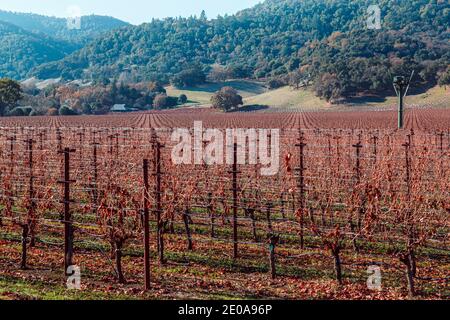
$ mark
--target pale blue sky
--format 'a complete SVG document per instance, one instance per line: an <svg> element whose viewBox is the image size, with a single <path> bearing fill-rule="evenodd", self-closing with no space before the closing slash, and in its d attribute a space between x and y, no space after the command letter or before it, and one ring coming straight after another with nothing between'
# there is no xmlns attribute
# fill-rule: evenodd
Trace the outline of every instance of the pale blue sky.
<svg viewBox="0 0 450 320"><path fill-rule="evenodd" d="M243 9L250 7L262 1L263 0L0 0L0 10L23 12L29 12L52 16L67 17L70 6L76 6L80 8L83 15L95 14L112 16L134 24L138 24L150 21L153 17L158 18L197 15L201 14L202 9L206 11L208 18L214 18L219 14L231 14Z"/></svg>

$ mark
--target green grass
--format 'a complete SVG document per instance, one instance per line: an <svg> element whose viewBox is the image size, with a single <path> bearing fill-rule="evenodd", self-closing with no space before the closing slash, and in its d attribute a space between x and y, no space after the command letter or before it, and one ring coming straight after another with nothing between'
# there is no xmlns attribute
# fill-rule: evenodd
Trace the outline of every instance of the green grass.
<svg viewBox="0 0 450 320"><path fill-rule="evenodd" d="M214 247L200 250L196 248L195 251L175 250L166 249L165 256L170 263L163 267L157 266L153 271L163 283L166 276L175 276L185 274L185 268L171 265L171 263L189 265L189 275L199 278L203 277L213 279L214 275L209 274L207 270L223 270L229 273L246 274L250 275L267 273L269 269L267 255L263 253L267 249L263 242L257 253L249 252L245 253L245 245L240 246L241 258L236 260L232 259L230 252L225 253ZM0 299L82 299L86 300L97 299L122 299L121 291L111 292L87 292L67 291L62 281L57 280L44 283L34 279L24 282L20 276L0 276ZM309 265L302 264L298 266L298 258L293 259L297 254L316 253L320 244L319 239L305 233L305 243L308 251L299 250L299 238L294 234L282 236L282 244L279 249L279 260L277 264L277 274L282 277L293 277L305 280L312 280L316 279L333 280L334 276L331 257L325 257L319 258L316 263ZM361 239L358 243L361 255L367 255L366 261L378 261L378 256L389 256L392 248L386 243L371 242ZM97 252L109 253L110 245L105 239L81 238L75 244L75 251L81 253ZM222 299L247 298L250 293L222 292L211 292L203 291L188 292L196 297L206 297L210 299ZM123 252L125 260L143 256L142 247L138 240L128 242ZM348 268L344 265L344 276L346 280L353 282L363 281L366 273L364 268ZM190 226L196 247L196 241L209 238L210 228L209 224L195 225ZM183 224L175 224L175 234L165 233L166 242L176 241L181 243L185 242L185 230ZM37 243L61 243L61 235L53 231L37 235ZM20 234L15 232L11 233L5 230L0 230L0 239L11 241L17 251L20 252ZM102 271L94 269L85 269L84 274L95 281L110 276L113 270L108 268ZM428 259L440 259L447 254L439 250L428 248L423 248L416 253ZM216 226L216 236L224 240L230 241L232 234L230 224ZM252 240L251 228L242 226L239 230L239 240ZM394 287L401 286L403 279L397 272L389 276L388 283ZM350 260L352 251L350 243L346 243L346 248L343 253L343 262ZM259 226L258 231L259 240L264 241L267 230ZM206 214L203 208L193 208L192 213L195 222L195 214ZM94 217L90 215L81 216L76 213L73 215L86 221L91 221ZM430 285L423 290L430 292L437 290L434 286ZM281 218L281 214L273 212L272 218L277 219ZM217 223L222 218L219 210L216 214ZM156 253L152 251L151 260L156 262ZM264 214L260 213L257 220L264 221ZM152 221L151 230L155 231L156 225Z"/></svg>
<svg viewBox="0 0 450 320"><path fill-rule="evenodd" d="M345 110L352 107L385 108L397 105L397 97L392 95L387 97L371 97L367 96L361 97L356 97L348 100L345 104L337 105L331 105L315 96L311 89L303 89L295 90L289 87L284 87L278 89L269 91L262 94L246 98L244 101L246 105L266 105L272 108L281 108L289 110ZM416 94L409 94L406 99L406 105L431 105L439 107L449 107L450 93L450 89L446 89L442 87L434 87L424 93Z"/></svg>
<svg viewBox="0 0 450 320"><path fill-rule="evenodd" d="M409 93L405 100L406 105L431 105L439 107L449 107L450 90L443 87L436 86L430 89L423 93ZM348 104L351 106L356 106L361 105L374 108L376 107L380 108L385 107L396 106L398 102L396 95L392 95L384 98L376 97L366 97L350 99Z"/></svg>
<svg viewBox="0 0 450 320"><path fill-rule="evenodd" d="M188 97L189 103L185 106L205 105L209 105L211 96L217 91L226 86L230 86L236 89L244 98L244 106L268 106L270 109L291 111L338 110L347 110L354 107L381 108L387 108L397 105L397 98L392 91L392 96L383 97L371 96L354 97L348 100L345 104L335 105L331 105L324 100L318 98L311 89L306 89L302 88L298 90L286 86L275 90L268 90L259 82L244 80L232 80L221 83L210 83L196 87L181 89L177 89L170 86L166 88L168 95L177 96L184 94ZM416 94L410 93L406 99L406 105L432 105L438 107L449 107L448 101L450 100L450 89L442 87L434 87L423 93Z"/></svg>
<svg viewBox="0 0 450 320"><path fill-rule="evenodd" d="M166 86L167 94L171 96L178 96L184 93L188 98L189 102L188 105L192 105L199 104L201 105L210 103L211 96L217 91L226 86L230 86L238 90L239 94L244 97L249 97L261 94L265 92L266 90L263 85L263 84L255 81L239 80L230 80L220 83L208 83L200 86L180 89L175 88L171 86L167 87Z"/></svg>
<svg viewBox="0 0 450 320"><path fill-rule="evenodd" d="M275 108L294 109L310 110L321 109L329 107L325 100L321 100L315 96L313 92L309 90L299 89L301 90L295 90L289 87L285 87L273 90L254 96L246 98L244 100L245 105L266 105Z"/></svg>
<svg viewBox="0 0 450 320"><path fill-rule="evenodd" d="M23 280L12 277L0 276L0 300L10 299L23 300L125 300L130 299L130 295L121 294L74 290L69 290L61 284L55 283L49 283L48 281L32 280L23 281Z"/></svg>

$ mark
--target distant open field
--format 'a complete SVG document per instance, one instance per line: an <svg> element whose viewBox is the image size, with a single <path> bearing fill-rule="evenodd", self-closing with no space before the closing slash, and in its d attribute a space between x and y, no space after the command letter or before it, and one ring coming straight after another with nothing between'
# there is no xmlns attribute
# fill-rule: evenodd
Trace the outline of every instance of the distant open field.
<svg viewBox="0 0 450 320"><path fill-rule="evenodd" d="M245 106L266 106L270 108L260 108L260 110L269 111L305 111L344 110L351 109L355 107L366 107L370 109L387 108L394 107L397 103L397 99L394 95L385 97L363 97L350 99L346 104L336 105L331 105L315 96L311 90L302 88L298 90L286 86L275 90L269 90L264 87L264 83L244 80L235 80L222 83L210 83L195 88L177 89L170 86L166 88L168 95L177 96L184 94L188 97L189 102L188 106L203 105L209 105L211 97L216 91L225 86L230 86L236 89L243 96ZM440 87L434 87L423 93L417 94L410 94L406 100L407 104L416 106L418 105L440 107L450 107L450 88Z"/></svg>
<svg viewBox="0 0 450 320"><path fill-rule="evenodd" d="M249 97L256 96L264 93L266 90L262 83L254 81L238 80L231 80L221 83L210 83L203 85L195 87L182 89L178 89L171 86L167 87L166 86L167 94L173 96L178 96L184 93L188 98L189 102L196 104L209 104L212 95L217 91L226 86L230 86L237 90L244 98Z"/></svg>

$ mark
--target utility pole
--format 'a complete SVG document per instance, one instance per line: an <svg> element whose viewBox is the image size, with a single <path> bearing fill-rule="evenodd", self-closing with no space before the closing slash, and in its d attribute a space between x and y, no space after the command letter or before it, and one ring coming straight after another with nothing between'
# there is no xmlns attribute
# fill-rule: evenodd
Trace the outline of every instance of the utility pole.
<svg viewBox="0 0 450 320"><path fill-rule="evenodd" d="M393 84L394 84L394 88L398 97L398 129L403 129L404 123L404 98L406 95L408 91L412 78L414 74L414 71L413 71L410 78L408 79L402 76L398 76L394 77Z"/></svg>

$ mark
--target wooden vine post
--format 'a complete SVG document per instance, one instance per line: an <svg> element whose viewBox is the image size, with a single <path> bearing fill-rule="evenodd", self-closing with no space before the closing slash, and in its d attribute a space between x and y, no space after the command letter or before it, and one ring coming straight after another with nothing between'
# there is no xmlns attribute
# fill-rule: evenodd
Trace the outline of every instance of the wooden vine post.
<svg viewBox="0 0 450 320"><path fill-rule="evenodd" d="M144 207L143 211L144 247L144 271L145 291L150 290L150 239L149 216L149 192L150 190L149 185L149 181L148 170L149 164L148 159L143 159L143 168L144 188L143 207Z"/></svg>
<svg viewBox="0 0 450 320"><path fill-rule="evenodd" d="M26 270L27 268L27 245L28 233L29 227L28 229L28 224L24 223L21 224L22 230L22 236L21 241L22 249L21 264L21 268L22 270Z"/></svg>
<svg viewBox="0 0 450 320"><path fill-rule="evenodd" d="M359 138L358 143L353 145L354 149L355 147L356 159L355 169L356 179L356 183L359 185L361 181L361 150L363 147L361 140L361 136L359 134Z"/></svg>
<svg viewBox="0 0 450 320"><path fill-rule="evenodd" d="M62 134L59 127L56 130L57 144L58 148L58 152L62 152L63 151L62 146Z"/></svg>
<svg viewBox="0 0 450 320"><path fill-rule="evenodd" d="M237 201L238 193L238 184L237 180L239 171L237 165L238 161L237 160L237 143L234 143L233 148L233 162L231 174L232 174L232 178L233 208L233 258L236 259L238 258L238 221L237 217L238 207L238 199Z"/></svg>
<svg viewBox="0 0 450 320"><path fill-rule="evenodd" d="M379 139L378 136L374 135L372 138L373 151L372 149L374 163L376 164L377 162L378 155L377 157L378 150L377 143Z"/></svg>
<svg viewBox="0 0 450 320"><path fill-rule="evenodd" d="M95 132L93 132L93 140L92 144L93 150L92 166L93 171L92 184L92 194L93 202L96 207L98 206L98 147L99 143L96 142ZM96 208L93 209L96 210Z"/></svg>
<svg viewBox="0 0 450 320"><path fill-rule="evenodd" d="M440 171L441 175L444 175L444 167L445 159L444 144L443 139L445 135L444 132L442 132L438 134L439 140L440 158Z"/></svg>
<svg viewBox="0 0 450 320"><path fill-rule="evenodd" d="M299 143L295 146L299 148L299 166L295 169L298 173L298 177L297 186L299 193L298 200L299 212L298 210L299 215L300 225L300 241L301 249L304 249L304 227L305 205L306 205L305 200L305 190L306 192L305 183L305 170L306 170L304 162L304 152L306 145L304 142L304 136L302 132L299 132Z"/></svg>
<svg viewBox="0 0 450 320"><path fill-rule="evenodd" d="M13 167L14 159L14 144L16 140L16 136L14 135L15 136L8 137L7 140L10 141L10 175L12 175L14 171L14 165Z"/></svg>
<svg viewBox="0 0 450 320"><path fill-rule="evenodd" d="M415 227L411 220L414 219L413 214L414 214L411 209L406 209L405 220L405 228L407 228L406 253L400 255L400 261L404 264L406 269L405 274L407 282L408 294L410 298L414 297L416 293L414 281L414 277L416 276L416 260L414 251L415 233ZM411 200L412 183L411 170L411 135L408 135L408 141L402 145L405 149L405 166L406 174L405 181L407 185L407 202L409 203Z"/></svg>
<svg viewBox="0 0 450 320"><path fill-rule="evenodd" d="M208 192L207 201L207 210L208 214L210 217L210 224L211 224L210 228L211 238L215 238L215 221L213 203L213 196L212 192Z"/></svg>
<svg viewBox="0 0 450 320"><path fill-rule="evenodd" d="M70 209L70 184L76 181L70 179L70 154L76 151L75 149L66 148L58 152L64 155L64 178L62 181L58 181L64 186L64 196L63 200L64 208L63 222L64 226L64 268L66 276L70 276L67 272L68 268L73 265L73 245L74 235Z"/></svg>
<svg viewBox="0 0 450 320"><path fill-rule="evenodd" d="M356 159L355 168L355 182L356 186L355 190L358 190L359 186L361 183L361 150L363 147L361 139L361 133L358 137L358 142L352 146L355 150ZM365 210L366 201L365 196L366 195L362 195L362 202L359 206L357 220L357 226L353 220L353 216L350 217L350 224L351 232L355 234L355 227L358 226L358 233L361 229L362 218ZM354 249L358 254L359 248L357 241L357 234L353 235L352 242Z"/></svg>
<svg viewBox="0 0 450 320"><path fill-rule="evenodd" d="M154 157L153 164L153 175L155 178L155 182L154 196L156 201L155 206L154 212L156 217L157 227L157 242L158 260L160 264L165 264L164 253L163 228L163 223L161 218L162 210L162 201L161 197L162 193L162 185L161 178L162 174L161 169L161 150L163 146L157 139L156 135L154 132L152 135L152 145Z"/></svg>
<svg viewBox="0 0 450 320"><path fill-rule="evenodd" d="M182 216L186 232L187 242L187 250L192 251L193 249L193 245L191 233L189 225L190 213L189 207L186 206L183 212Z"/></svg>
<svg viewBox="0 0 450 320"><path fill-rule="evenodd" d="M279 242L280 238L279 235L278 235L270 233L268 235L269 252L269 256L270 270L271 278L274 279L276 278L276 267L275 250L276 246Z"/></svg>
<svg viewBox="0 0 450 320"><path fill-rule="evenodd" d="M29 184L28 195L29 199L28 216L27 222L30 234L30 247L35 247L35 228L36 224L35 217L36 202L34 198L35 197L34 186L33 163L33 146L34 140L30 139L24 140L27 144L28 157L29 179Z"/></svg>
<svg viewBox="0 0 450 320"><path fill-rule="evenodd" d="M38 137L39 135L39 148L42 152L43 148L43 142L44 132L40 131L42 132L39 132Z"/></svg>
<svg viewBox="0 0 450 320"><path fill-rule="evenodd" d="M269 200L266 204L266 215L268 231L270 234L273 230L271 216L271 210L273 206L273 205Z"/></svg>

